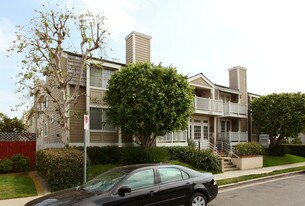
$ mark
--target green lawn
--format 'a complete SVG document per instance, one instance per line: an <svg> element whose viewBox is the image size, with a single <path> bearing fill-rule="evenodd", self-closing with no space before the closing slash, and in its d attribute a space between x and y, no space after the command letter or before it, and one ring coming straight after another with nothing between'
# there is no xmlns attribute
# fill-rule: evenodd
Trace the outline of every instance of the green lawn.
<svg viewBox="0 0 305 206"><path fill-rule="evenodd" d="M275 166L280 165L288 164L301 162L305 162L305 158L303 157L293 155L289 154L287 154L283 156L274 156L264 155L263 160L263 167Z"/></svg>
<svg viewBox="0 0 305 206"><path fill-rule="evenodd" d="M3 174L5 175L0 175L0 200L7 199L33 196L37 195L36 189L34 184L32 180L28 175L29 174Z"/></svg>

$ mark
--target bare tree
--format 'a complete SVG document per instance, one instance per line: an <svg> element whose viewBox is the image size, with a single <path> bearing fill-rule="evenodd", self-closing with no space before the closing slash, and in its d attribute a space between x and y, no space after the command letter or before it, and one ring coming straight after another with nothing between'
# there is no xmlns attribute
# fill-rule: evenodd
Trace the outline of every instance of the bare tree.
<svg viewBox="0 0 305 206"><path fill-rule="evenodd" d="M80 92L81 80L88 67L88 63L93 57L94 52L102 56L105 46L106 38L108 34L104 26L105 17L102 15L94 15L89 12L78 14L72 9L62 9L57 5L57 11L44 6L44 11L35 10L36 16L32 18L27 26L17 26L16 39L9 51L19 53L23 56L22 63L22 69L18 76L18 92L23 92L25 98L29 98L29 95L34 91L47 94L50 102L51 100L56 106L55 112L61 117L56 120L60 125L62 129L62 136L65 141L69 142L68 135L70 114L71 106L77 102L80 96ZM69 71L62 63L62 58L66 50L71 50L71 48L80 51L79 56L81 60L80 67L74 68L78 71ZM79 48L75 48L71 35L79 32ZM70 83L75 87L73 91L70 95L67 88ZM60 93L60 97L54 94L55 89ZM46 113L47 118L52 118Z"/></svg>

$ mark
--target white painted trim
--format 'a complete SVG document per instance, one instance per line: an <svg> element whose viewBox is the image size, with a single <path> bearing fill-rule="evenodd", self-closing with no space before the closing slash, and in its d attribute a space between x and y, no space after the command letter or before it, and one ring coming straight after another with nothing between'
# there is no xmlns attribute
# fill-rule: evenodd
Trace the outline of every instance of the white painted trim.
<svg viewBox="0 0 305 206"><path fill-rule="evenodd" d="M220 91L230 93L241 95L243 93L240 91L235 90L228 88L224 88L217 86L216 89L218 89Z"/></svg>
<svg viewBox="0 0 305 206"><path fill-rule="evenodd" d="M94 90L107 91L108 89L107 88L102 88L102 87L95 87L95 86L90 86L90 89L94 89ZM91 91L91 90L90 90Z"/></svg>
<svg viewBox="0 0 305 206"><path fill-rule="evenodd" d="M125 38L126 41L131 35L136 35L146 38L150 40L152 37L143 33L141 33L136 31L132 31L132 32L128 34Z"/></svg>
<svg viewBox="0 0 305 206"><path fill-rule="evenodd" d="M121 64L112 63L103 61L102 59L100 60L95 59L91 59L87 62L90 64L100 64L105 67L116 69L118 70L121 69L122 65L121 67ZM90 66L89 67L90 69Z"/></svg>
<svg viewBox="0 0 305 206"><path fill-rule="evenodd" d="M107 109L110 107L108 106L103 105L105 106L102 105L98 105L92 104L90 102L89 114L90 112L90 108L96 108Z"/></svg>
<svg viewBox="0 0 305 206"><path fill-rule="evenodd" d="M118 146L118 143L90 143L90 146L100 146L98 147L105 146ZM69 145L74 146L84 146L84 144L82 143L72 143ZM129 145L134 144L132 143L122 143L122 146Z"/></svg>
<svg viewBox="0 0 305 206"><path fill-rule="evenodd" d="M213 130L214 134L214 144L216 147L217 140L216 142L217 134L217 119L218 118L214 117L214 132Z"/></svg>
<svg viewBox="0 0 305 206"><path fill-rule="evenodd" d="M238 67L237 69L237 85L239 91L240 89L240 71Z"/></svg>
<svg viewBox="0 0 305 206"><path fill-rule="evenodd" d="M116 133L119 131L115 130L104 130L90 129L90 132L101 133Z"/></svg>
<svg viewBox="0 0 305 206"><path fill-rule="evenodd" d="M183 142L179 143L164 143L160 142L162 143L156 142L156 146L159 147L165 147L180 146L188 146L188 143L187 142L181 143Z"/></svg>
<svg viewBox="0 0 305 206"><path fill-rule="evenodd" d="M135 43L136 45L135 40L135 33L133 33L132 36L132 45L133 43L132 50L132 63L136 63L136 48Z"/></svg>
<svg viewBox="0 0 305 206"><path fill-rule="evenodd" d="M212 87L208 87L206 86L193 83L188 83L192 86L195 86L197 88L202 88L212 90L213 88Z"/></svg>

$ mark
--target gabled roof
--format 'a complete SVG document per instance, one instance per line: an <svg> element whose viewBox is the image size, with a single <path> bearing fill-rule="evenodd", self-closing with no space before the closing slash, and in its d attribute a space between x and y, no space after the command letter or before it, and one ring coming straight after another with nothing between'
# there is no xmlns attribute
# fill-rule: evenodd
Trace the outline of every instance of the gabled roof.
<svg viewBox="0 0 305 206"><path fill-rule="evenodd" d="M224 86L220 85L216 85L218 84L214 85L221 91L231 93L238 94L242 94L242 92L240 90Z"/></svg>
<svg viewBox="0 0 305 206"><path fill-rule="evenodd" d="M211 88L214 88L214 84L205 76L201 73L199 73L195 75L188 78L188 81L191 85L198 86L200 87L201 85L194 83L191 82L197 79L201 79L207 83Z"/></svg>
<svg viewBox="0 0 305 206"><path fill-rule="evenodd" d="M95 57L92 57L93 61L94 60L100 61L113 64L117 64L121 66L126 66L126 64L118 62L108 60ZM69 55L78 57L82 57L82 55L77 53L74 53L69 51L65 51L63 52Z"/></svg>

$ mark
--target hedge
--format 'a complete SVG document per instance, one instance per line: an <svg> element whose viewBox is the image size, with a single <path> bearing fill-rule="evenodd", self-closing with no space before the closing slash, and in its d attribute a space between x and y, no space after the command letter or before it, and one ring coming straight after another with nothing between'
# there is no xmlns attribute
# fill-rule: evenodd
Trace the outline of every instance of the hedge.
<svg viewBox="0 0 305 206"><path fill-rule="evenodd" d="M285 148L286 152L294 155L305 157L305 145L299 144L283 144L282 146Z"/></svg>
<svg viewBox="0 0 305 206"><path fill-rule="evenodd" d="M207 150L198 150L194 148L190 147L183 147L179 146L175 147L155 147L145 150L140 147L124 147L110 146L100 147L95 146L87 148L88 156L92 164L106 164L110 163L115 164L132 164L153 163L166 162L169 160L176 160L187 163L195 167L205 170L209 170L220 171L220 163L217 156L214 155L211 151ZM82 151L84 147L78 147L76 148Z"/></svg>
<svg viewBox="0 0 305 206"><path fill-rule="evenodd" d="M259 155L263 155L264 149L259 143L255 142L249 142L245 143L241 143L237 144L233 150L236 155L241 156L246 156Z"/></svg>
<svg viewBox="0 0 305 206"><path fill-rule="evenodd" d="M87 147L87 154L91 164L132 164L155 163L164 162L168 161L169 157L168 151L163 147L156 147L146 150L141 147L132 147L134 146L127 147L107 146L101 147L95 146ZM83 147L76 147L77 150L83 151Z"/></svg>
<svg viewBox="0 0 305 206"><path fill-rule="evenodd" d="M169 147L167 148L169 152L171 161L172 160L177 160L188 164L199 169L211 171L219 171L221 170L221 166L220 162L218 158L212 151L208 150L198 150L194 148L190 147L180 147L176 146L178 147Z"/></svg>
<svg viewBox="0 0 305 206"><path fill-rule="evenodd" d="M81 151L74 149L44 149L46 150L41 150L36 153L37 157L37 169L47 182L51 190L51 191L55 191L59 190L73 187L81 184L83 176L83 154Z"/></svg>

